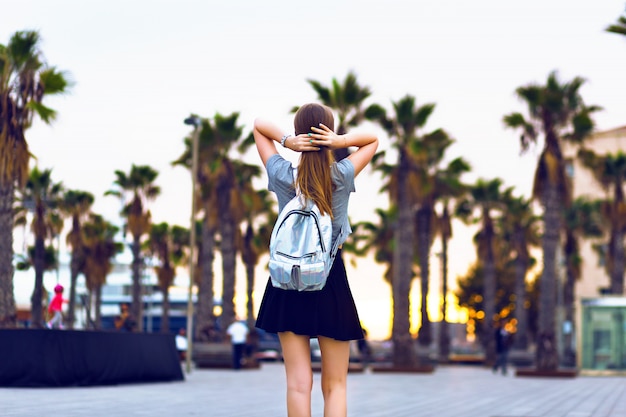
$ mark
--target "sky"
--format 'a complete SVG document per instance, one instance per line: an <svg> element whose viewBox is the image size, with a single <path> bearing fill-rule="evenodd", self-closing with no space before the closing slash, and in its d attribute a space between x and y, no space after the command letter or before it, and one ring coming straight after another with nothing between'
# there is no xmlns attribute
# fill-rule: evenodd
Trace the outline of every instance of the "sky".
<svg viewBox="0 0 626 417"><path fill-rule="evenodd" d="M529 196L539 148L520 156L518 133L504 128L502 116L525 108L515 95L515 88L532 83L543 83L554 69L563 83L579 75L587 80L580 90L586 102L604 107L595 117L598 131L626 125L626 38L604 32L624 12L625 0L528 0L521 2L498 0L385 0L320 0L313 2L288 1L110 0L0 0L0 43L6 43L16 30L38 30L43 40L41 46L48 64L66 72L73 83L70 93L45 102L59 113L52 127L37 121L26 136L38 167L52 169L54 179L69 188L90 191L97 197L93 209L118 224L120 201L102 195L113 186L115 170L129 171L132 164L147 164L160 171L156 183L163 189L160 197L150 205L154 221L189 225L191 184L188 170L170 165L183 151L183 138L191 132L182 120L193 112L203 117L237 112L247 135L255 117L269 118L290 132L292 107L318 98L306 80L314 79L328 86L333 78L342 80L350 70L356 73L358 82L373 92L366 104L378 103L390 110L391 103L410 93L420 104L437 103L425 131L443 128L455 139L445 158L465 157L474 170L465 180L499 177L521 195ZM383 267L365 258L347 270L361 318L373 337L385 337L389 332L389 287L382 280ZM379 193L380 177L368 171L358 176L349 214L353 221L375 220L374 209L388 206L388 197ZM470 229L457 222L451 247L451 285L475 258ZM435 243L432 263L433 310L437 307L440 282ZM24 278L16 286L18 302L29 294ZM389 149L389 139L379 130L380 150ZM261 163L252 151L240 157L251 163ZM243 272L238 272L238 293L243 294ZM255 297L260 297L265 280L259 278ZM413 291L413 312L417 310L418 291ZM366 123L358 129L379 129ZM295 161L295 153L280 151ZM257 277L267 275L261 265ZM16 230L16 242L24 234ZM245 301L237 299L239 310Z"/></svg>

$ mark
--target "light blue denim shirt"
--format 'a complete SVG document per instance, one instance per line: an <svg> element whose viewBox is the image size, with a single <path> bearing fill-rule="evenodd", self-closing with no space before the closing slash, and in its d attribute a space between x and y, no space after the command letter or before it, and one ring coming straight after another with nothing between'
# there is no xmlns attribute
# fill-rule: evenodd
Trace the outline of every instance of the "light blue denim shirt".
<svg viewBox="0 0 626 417"><path fill-rule="evenodd" d="M350 160L346 159L334 163L331 167L331 176L333 184L335 188L332 195L333 227L332 237L333 247L337 247L345 242L347 238L352 231L350 225L348 217L348 206L350 193L355 191L354 182L354 167ZM293 172L294 168L290 162L286 160L279 154L275 154L268 159L266 167L269 179L268 190L273 192L277 195L279 207L279 211L295 196L294 179Z"/></svg>

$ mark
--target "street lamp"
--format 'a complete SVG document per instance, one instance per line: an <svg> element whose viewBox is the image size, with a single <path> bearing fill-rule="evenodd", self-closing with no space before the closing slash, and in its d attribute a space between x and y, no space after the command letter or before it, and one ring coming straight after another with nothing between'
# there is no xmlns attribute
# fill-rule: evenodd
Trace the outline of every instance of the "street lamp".
<svg viewBox="0 0 626 417"><path fill-rule="evenodd" d="M201 123L201 119L196 116L190 116L184 120L185 125L195 126L192 137L192 162L191 167L192 189L191 204L190 227L190 243L189 266L189 280L188 289L187 312L187 331L186 372L191 373L191 362L193 338L193 292L194 266L196 235L195 219L196 215L196 183L198 163L198 150L199 134Z"/></svg>

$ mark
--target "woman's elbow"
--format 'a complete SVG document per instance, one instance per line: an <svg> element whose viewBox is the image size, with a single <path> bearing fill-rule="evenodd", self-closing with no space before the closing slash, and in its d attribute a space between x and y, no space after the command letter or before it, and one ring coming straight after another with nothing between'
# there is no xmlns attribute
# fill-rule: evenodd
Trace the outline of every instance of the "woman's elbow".
<svg viewBox="0 0 626 417"><path fill-rule="evenodd" d="M377 136L373 136L372 142L369 144L373 149L374 153L377 150L379 143L378 137Z"/></svg>

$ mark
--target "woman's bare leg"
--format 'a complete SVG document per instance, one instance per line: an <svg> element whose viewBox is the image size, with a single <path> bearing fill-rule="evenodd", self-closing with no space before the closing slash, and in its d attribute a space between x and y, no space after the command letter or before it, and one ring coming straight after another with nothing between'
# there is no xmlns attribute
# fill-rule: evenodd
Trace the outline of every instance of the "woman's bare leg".
<svg viewBox="0 0 626 417"><path fill-rule="evenodd" d="M285 366L287 383L287 403L288 417L311 417L311 394L313 378L311 365L310 352L310 342L308 336L297 335L291 332L280 332L279 337L281 344Z"/></svg>
<svg viewBox="0 0 626 417"><path fill-rule="evenodd" d="M324 417L345 417L347 414L347 392L346 388L350 349L350 341L341 341L321 336L318 337L320 346L322 367L321 373L322 390L324 398Z"/></svg>

